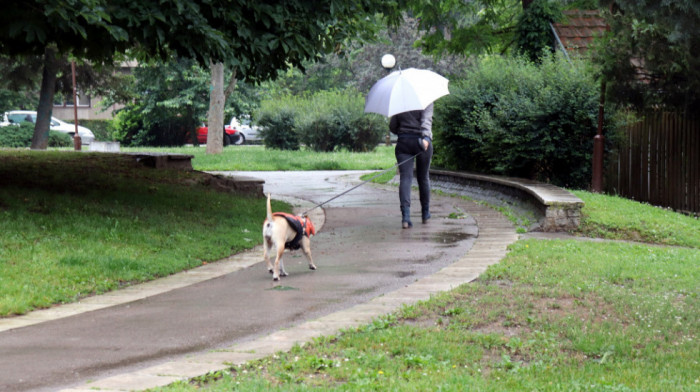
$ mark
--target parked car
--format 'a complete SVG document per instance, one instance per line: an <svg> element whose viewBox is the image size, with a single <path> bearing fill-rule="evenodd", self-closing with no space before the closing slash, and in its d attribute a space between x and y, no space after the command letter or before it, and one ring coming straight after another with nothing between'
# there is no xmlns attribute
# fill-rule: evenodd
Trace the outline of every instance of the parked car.
<svg viewBox="0 0 700 392"><path fill-rule="evenodd" d="M224 132L223 145L227 146L231 144L241 144L239 142L241 135L239 131L233 127L229 125L224 125ZM201 144L206 144L207 142L208 128L205 124L196 129L196 143Z"/></svg>
<svg viewBox="0 0 700 392"><path fill-rule="evenodd" d="M240 138L236 144L243 144L247 141L257 141L261 140L258 133L259 127L251 123L250 119L245 117L240 120L234 116L230 123L230 127L239 130L241 134Z"/></svg>
<svg viewBox="0 0 700 392"><path fill-rule="evenodd" d="M37 113L34 111L16 110L4 113L2 122L0 126L18 125L22 122L27 122L36 123ZM50 130L65 133L73 137L75 132L75 125L60 120L54 117L51 117L50 126ZM95 138L91 130L82 126L78 125L78 131L82 145L90 145Z"/></svg>

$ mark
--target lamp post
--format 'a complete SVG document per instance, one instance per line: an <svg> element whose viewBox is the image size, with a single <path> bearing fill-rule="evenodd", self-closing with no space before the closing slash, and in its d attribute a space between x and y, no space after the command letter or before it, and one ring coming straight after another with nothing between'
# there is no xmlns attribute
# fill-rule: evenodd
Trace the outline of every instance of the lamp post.
<svg viewBox="0 0 700 392"><path fill-rule="evenodd" d="M74 141L74 150L80 151L82 146L81 139L78 129L78 123L77 108L78 104L77 99L77 92L75 70L75 61L72 61L71 64L73 95L74 118L75 130L73 141Z"/></svg>
<svg viewBox="0 0 700 392"><path fill-rule="evenodd" d="M382 56L381 61L381 65L389 74L396 64L396 60L394 56L391 54L386 54ZM390 131L387 131L386 139L385 142L387 146L391 146L391 136Z"/></svg>
<svg viewBox="0 0 700 392"><path fill-rule="evenodd" d="M598 122L597 133L594 139L593 159L592 166L592 180L591 187L593 192L600 193L603 191L603 165L604 143L604 137L602 133L604 122L604 109L606 84L604 80L601 84L601 89L599 105Z"/></svg>
<svg viewBox="0 0 700 392"><path fill-rule="evenodd" d="M387 72L391 71L394 67L396 63L396 60L394 56L390 54L385 54L381 59L381 66L387 70Z"/></svg>

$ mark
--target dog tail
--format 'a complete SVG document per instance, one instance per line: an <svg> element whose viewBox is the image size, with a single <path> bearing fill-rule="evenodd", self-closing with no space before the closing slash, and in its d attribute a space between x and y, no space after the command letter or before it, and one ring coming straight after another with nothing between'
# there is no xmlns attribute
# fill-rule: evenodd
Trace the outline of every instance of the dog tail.
<svg viewBox="0 0 700 392"><path fill-rule="evenodd" d="M271 195L269 192L267 195L267 220L268 222L272 222L272 218L271 199Z"/></svg>

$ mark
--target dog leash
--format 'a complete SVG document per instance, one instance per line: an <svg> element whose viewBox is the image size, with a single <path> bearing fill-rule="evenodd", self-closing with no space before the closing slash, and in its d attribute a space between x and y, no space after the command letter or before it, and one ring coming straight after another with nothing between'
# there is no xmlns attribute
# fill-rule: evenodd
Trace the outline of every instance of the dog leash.
<svg viewBox="0 0 700 392"><path fill-rule="evenodd" d="M423 151L418 152L418 153L403 161L398 163L391 167L383 170L366 180L355 186L311 208L304 212L301 216L306 217L308 213L319 207L320 207L327 203L340 197L361 186L362 186L386 172L392 170L401 165L413 159L422 153Z"/></svg>

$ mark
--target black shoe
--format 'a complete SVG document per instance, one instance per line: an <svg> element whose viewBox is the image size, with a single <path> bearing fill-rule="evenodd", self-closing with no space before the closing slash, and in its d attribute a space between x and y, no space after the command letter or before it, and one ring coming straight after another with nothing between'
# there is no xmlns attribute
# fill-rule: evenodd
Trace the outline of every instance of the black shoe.
<svg viewBox="0 0 700 392"><path fill-rule="evenodd" d="M422 222L423 224L427 223L430 218L431 218L431 214L429 212L427 213L423 213L422 216Z"/></svg>
<svg viewBox="0 0 700 392"><path fill-rule="evenodd" d="M408 207L401 207L402 219L402 228L405 229L411 228L413 227L412 223L410 219L410 208Z"/></svg>

